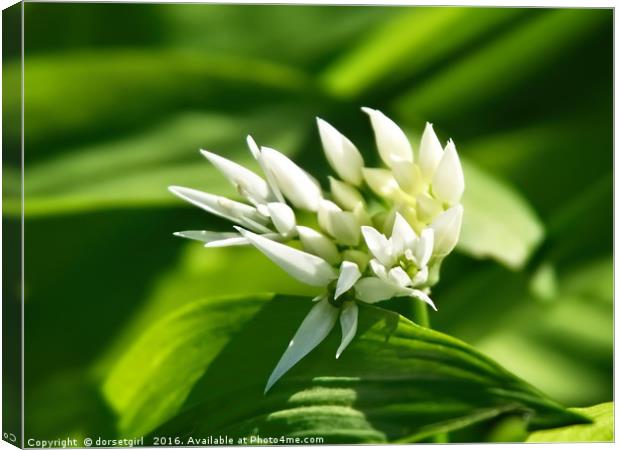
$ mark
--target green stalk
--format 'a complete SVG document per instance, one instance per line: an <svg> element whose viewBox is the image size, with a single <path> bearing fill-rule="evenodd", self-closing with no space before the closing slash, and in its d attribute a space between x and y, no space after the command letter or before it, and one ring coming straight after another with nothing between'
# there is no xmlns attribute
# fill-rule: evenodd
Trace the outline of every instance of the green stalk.
<svg viewBox="0 0 620 450"><path fill-rule="evenodd" d="M413 305L412 304L413 321L419 325L425 327L430 328L430 323L428 311L426 303L416 299L412 299Z"/></svg>
<svg viewBox="0 0 620 450"><path fill-rule="evenodd" d="M430 320L428 312L428 305L424 302L414 299L410 299L413 303L412 305L413 321L419 325L430 329ZM431 442L436 443L448 443L450 442L448 433L444 432L431 436Z"/></svg>

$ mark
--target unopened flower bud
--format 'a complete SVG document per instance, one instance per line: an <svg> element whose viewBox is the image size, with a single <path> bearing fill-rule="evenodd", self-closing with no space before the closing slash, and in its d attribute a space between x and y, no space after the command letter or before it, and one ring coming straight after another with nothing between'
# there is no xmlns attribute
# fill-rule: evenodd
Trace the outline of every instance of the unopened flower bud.
<svg viewBox="0 0 620 450"><path fill-rule="evenodd" d="M449 205L456 205L460 200L464 190L464 177L460 161L456 149L452 140L450 140L447 145L434 175L432 183L432 192L437 198Z"/></svg>
<svg viewBox="0 0 620 450"><path fill-rule="evenodd" d="M460 235L463 211L463 207L459 204L445 211L436 217L430 226L434 230L435 238L433 255L437 257L443 257L447 255L453 250L457 243Z"/></svg>
<svg viewBox="0 0 620 450"><path fill-rule="evenodd" d="M321 227L341 244L354 246L358 244L360 237L360 225L356 217L352 212L344 211L331 201L326 200L322 200L319 207L318 216L318 222Z"/></svg>
<svg viewBox="0 0 620 450"><path fill-rule="evenodd" d="M338 205L347 210L354 210L359 205L365 206L364 199L357 189L348 184L329 176L330 185L330 189L334 199Z"/></svg>
<svg viewBox="0 0 620 450"><path fill-rule="evenodd" d="M413 162L413 152L409 141L406 135L398 125L380 111L363 106L362 111L369 115L375 135L376 143L381 158L388 167L392 167L392 161L396 159L405 160Z"/></svg>
<svg viewBox="0 0 620 450"><path fill-rule="evenodd" d="M322 143L328 162L334 170L343 180L356 186L360 184L362 180L362 169L364 162L360 153L353 143L332 126L328 123L317 117L317 122Z"/></svg>
<svg viewBox="0 0 620 450"><path fill-rule="evenodd" d="M311 176L283 154L271 148L262 147L262 158L266 168L274 178L279 188L284 195L296 207L311 211L317 211L320 201L322 197L320 188L318 184Z"/></svg>

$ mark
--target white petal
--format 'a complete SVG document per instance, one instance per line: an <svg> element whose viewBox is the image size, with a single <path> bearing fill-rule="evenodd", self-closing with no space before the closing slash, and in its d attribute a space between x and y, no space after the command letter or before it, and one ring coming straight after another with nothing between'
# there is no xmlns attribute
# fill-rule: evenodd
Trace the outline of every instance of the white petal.
<svg viewBox="0 0 620 450"><path fill-rule="evenodd" d="M443 149L441 144L434 131L432 124L427 123L421 139L419 154L419 164L421 172L425 179L431 181L443 154Z"/></svg>
<svg viewBox="0 0 620 450"><path fill-rule="evenodd" d="M365 205L359 204L353 209L352 213L355 217L360 227L363 225L368 226L372 226L372 220L367 210L366 209Z"/></svg>
<svg viewBox="0 0 620 450"><path fill-rule="evenodd" d="M413 161L413 152L408 138L398 125L378 110L365 107L361 109L369 115L374 132L377 146L380 155L385 164L390 168L394 159L403 159L409 161Z"/></svg>
<svg viewBox="0 0 620 450"><path fill-rule="evenodd" d="M340 255L336 246L330 238L311 228L303 226L297 226L297 230L303 247L306 251L322 258L331 264L335 265L341 260Z"/></svg>
<svg viewBox="0 0 620 450"><path fill-rule="evenodd" d="M243 229L239 227L235 227L248 241L279 266L293 277L304 283L314 286L326 286L331 281L337 277L337 273L333 267L327 262L321 258L268 239Z"/></svg>
<svg viewBox="0 0 620 450"><path fill-rule="evenodd" d="M328 123L321 119L317 118L318 129L326 156L329 163L338 175L344 180L354 185L359 185L362 180L362 168L364 163L361 154L352 142L332 126Z"/></svg>
<svg viewBox="0 0 620 450"><path fill-rule="evenodd" d="M315 348L319 344L326 338L334 326L338 315L338 309L329 304L328 300L323 300L315 304L303 321L269 378L265 390L266 393L279 378L280 378L292 367Z"/></svg>
<svg viewBox="0 0 620 450"><path fill-rule="evenodd" d="M337 242L343 245L352 246L357 246L359 243L361 235L360 230L360 224L356 215L352 212L345 211L341 212L332 212L327 213L331 224L330 229Z"/></svg>
<svg viewBox="0 0 620 450"><path fill-rule="evenodd" d="M392 252L392 246L389 240L382 234L372 227L364 226L361 229L362 234L370 251L384 266L392 266L394 256Z"/></svg>
<svg viewBox="0 0 620 450"><path fill-rule="evenodd" d="M456 149L452 140L450 140L447 145L433 178L432 185L432 191L435 196L441 200L451 205L457 204L461 199L464 189L464 177L460 161Z"/></svg>
<svg viewBox="0 0 620 450"><path fill-rule="evenodd" d="M372 271L377 277L385 281L389 281L388 278L388 273L386 267L381 264L378 260L374 259L372 259L369 263Z"/></svg>
<svg viewBox="0 0 620 450"><path fill-rule="evenodd" d="M363 198L357 189L348 184L329 176L330 184L330 190L336 202L343 208L350 210L354 210L359 204L364 205L365 203Z"/></svg>
<svg viewBox="0 0 620 450"><path fill-rule="evenodd" d="M263 160L262 154L258 146L252 137L249 134L246 139L247 144L253 156L259 164L264 174L271 191L276 198L280 202L285 202L284 198L280 190L272 173L265 164Z"/></svg>
<svg viewBox="0 0 620 450"><path fill-rule="evenodd" d="M264 225L268 223L267 218L260 214L256 208L249 207L249 206L221 196L217 198L217 204L223 211L227 211L232 215L239 217L238 222L243 225L262 233L267 233L272 231ZM251 210L246 208L252 208Z"/></svg>
<svg viewBox="0 0 620 450"><path fill-rule="evenodd" d="M414 255L416 260L416 263L419 268L423 267L427 265L432 255L434 246L434 229L429 227L424 229L421 233L420 237L415 247Z"/></svg>
<svg viewBox="0 0 620 450"><path fill-rule="evenodd" d="M364 269L365 271L368 265L371 258L367 251L363 251L352 249L345 249L342 253L342 259L349 261L355 262L363 273Z"/></svg>
<svg viewBox="0 0 620 450"><path fill-rule="evenodd" d="M354 213L343 211L333 202L326 200L321 200L318 212L318 221L321 228L335 238L338 243L345 245L354 246L359 243L360 235L360 225Z"/></svg>
<svg viewBox="0 0 620 450"><path fill-rule="evenodd" d="M404 288L411 285L411 280L407 273L399 265L389 270L388 275L388 279L393 283L399 286Z"/></svg>
<svg viewBox="0 0 620 450"><path fill-rule="evenodd" d="M229 232L217 232L201 230L189 230L185 231L175 232L174 235L180 237L199 241L205 243L207 247L218 247L242 245L246 245L250 243L237 233Z"/></svg>
<svg viewBox="0 0 620 450"><path fill-rule="evenodd" d="M360 300L367 303L375 303L381 301L390 299L396 296L403 295L403 289L393 284L375 277L364 277L355 284L356 297Z"/></svg>
<svg viewBox="0 0 620 450"><path fill-rule="evenodd" d="M274 232L268 228L260 223L247 217L243 217L240 221L242 225L249 229L264 235L269 234ZM260 219L264 219L263 215Z"/></svg>
<svg viewBox="0 0 620 450"><path fill-rule="evenodd" d="M427 294L420 290L416 289L411 289L408 291L408 295L412 297L420 300L428 304L436 311L437 311L437 309L430 297Z"/></svg>
<svg viewBox="0 0 620 450"><path fill-rule="evenodd" d="M391 240L395 255L400 255L404 253L405 249L410 248L418 241L418 237L407 221L404 219L400 213L396 213L391 235Z"/></svg>
<svg viewBox="0 0 620 450"><path fill-rule="evenodd" d="M338 279L334 297L336 299L346 292L351 289L354 285L361 277L361 273L358 267L355 263L348 261L343 261L340 267L340 271Z"/></svg>
<svg viewBox="0 0 620 450"><path fill-rule="evenodd" d="M425 284L427 282L429 274L428 266L423 266L414 276L411 281L411 286L415 287L418 286Z"/></svg>
<svg viewBox="0 0 620 450"><path fill-rule="evenodd" d="M340 320L342 335L341 343L336 354L336 358L339 358L342 353L350 343L355 336L357 330L358 316L358 307L356 303L352 302L348 302L341 308Z"/></svg>
<svg viewBox="0 0 620 450"><path fill-rule="evenodd" d="M236 163L211 152L202 149L201 152L223 175L227 177L236 188L243 195L249 200L256 203L264 203L274 199L267 182L250 170Z"/></svg>
<svg viewBox="0 0 620 450"><path fill-rule="evenodd" d="M172 193L185 200L205 210L210 213L224 218L240 224L246 224L244 220L246 217L257 222L264 222L264 219L254 207L219 196L189 188L177 186L170 186L169 189Z"/></svg>
<svg viewBox="0 0 620 450"><path fill-rule="evenodd" d="M412 162L404 160L394 160L391 168L394 176L400 188L408 194L411 195L416 195L424 191L427 186L427 184L423 178L422 174L418 165Z"/></svg>
<svg viewBox="0 0 620 450"><path fill-rule="evenodd" d="M213 241L205 244L205 248L216 248L232 246L246 245L251 244L245 238L238 236L239 237L217 241ZM265 233L261 235L261 236L267 239L277 241L281 238L279 234L273 233Z"/></svg>
<svg viewBox="0 0 620 450"><path fill-rule="evenodd" d="M457 244L460 234L463 212L463 207L460 205L456 205L437 216L430 226L434 231L434 246L433 255L441 257L445 256L451 252Z"/></svg>
<svg viewBox="0 0 620 450"><path fill-rule="evenodd" d="M416 165L411 161L401 159L393 159L391 168L393 175L399 185L404 191L409 192L415 187L414 172Z"/></svg>
<svg viewBox="0 0 620 450"><path fill-rule="evenodd" d="M268 211L273 224L279 233L285 236L291 236L296 226L296 220L294 212L289 206L284 203L272 202L267 204Z"/></svg>
<svg viewBox="0 0 620 450"><path fill-rule="evenodd" d="M320 188L315 180L307 173L282 153L270 148L262 147L261 151L262 159L267 169L273 176L280 190L291 202L294 206L311 211L317 211L322 197Z"/></svg>
<svg viewBox="0 0 620 450"><path fill-rule="evenodd" d="M377 168L365 168L362 170L365 181L373 192L375 192L378 196L395 201L407 201L407 195L400 187L390 170Z"/></svg>
<svg viewBox="0 0 620 450"><path fill-rule="evenodd" d="M416 210L418 218L423 221L427 223L431 221L439 214L443 211L443 209L440 201L434 199L430 196L425 193L417 196L416 199Z"/></svg>
<svg viewBox="0 0 620 450"><path fill-rule="evenodd" d="M311 301L314 303L321 301L326 299L327 297L325 293L322 294L312 299Z"/></svg>
<svg viewBox="0 0 620 450"><path fill-rule="evenodd" d="M253 157L258 161L260 158L260 150L257 144L250 134L246 138L246 142L248 146Z"/></svg>

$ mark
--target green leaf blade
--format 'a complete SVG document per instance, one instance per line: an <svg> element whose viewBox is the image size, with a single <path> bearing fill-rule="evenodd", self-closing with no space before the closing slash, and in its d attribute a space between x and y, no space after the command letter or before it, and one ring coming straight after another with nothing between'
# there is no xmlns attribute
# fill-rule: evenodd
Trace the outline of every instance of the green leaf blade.
<svg viewBox="0 0 620 450"><path fill-rule="evenodd" d="M510 268L516 270L521 268L544 237L544 229L542 223L532 208L519 194L506 184L468 162L463 160L463 168L465 173L466 187L462 201L464 212L463 226L458 247L477 258L492 257Z"/></svg>
<svg viewBox="0 0 620 450"><path fill-rule="evenodd" d="M545 11L540 15L509 32L445 70L423 84L406 93L395 102L396 109L406 117L422 117L453 118L472 110L501 95L515 86L528 80L534 73L550 66L563 51L586 37L607 20L611 18L608 11L600 10L584 10L559 9Z"/></svg>
<svg viewBox="0 0 620 450"><path fill-rule="evenodd" d="M120 427L123 435L141 435L157 429L157 433L180 435L209 435L223 432L236 437L252 435L323 436L330 442L376 442L419 439L509 412L530 415L532 429L584 421L580 416L565 410L461 341L415 324L393 312L369 306L362 306L357 337L340 359L334 359L339 337L337 331L281 379L267 395L262 395L266 379L297 326L309 309L310 302L305 298L260 296L240 299L209 299L191 304L154 326L130 349L113 369L104 386L104 392L121 418ZM244 398L243 402L232 402L230 398Z"/></svg>
<svg viewBox="0 0 620 450"><path fill-rule="evenodd" d="M294 153L303 135L303 128L292 126L282 129L279 121L282 116L291 112L287 107L266 110L242 118L220 113L197 112L181 114L133 135L71 148L59 155L30 166L25 179L25 213L30 217L36 217L116 208L157 207L186 205L167 191L167 187L172 184L183 185L224 195L238 196L228 181L197 151L205 147L224 154L260 173L260 169L247 148L244 138L248 133L288 154ZM7 199L5 211L8 215L19 216L21 209L20 199Z"/></svg>
<svg viewBox="0 0 620 450"><path fill-rule="evenodd" d="M302 72L284 65L261 59L209 54L193 50L134 50L102 50L95 52L67 52L55 55L32 56L26 62L28 94L24 99L25 120L28 124L27 141L31 149L31 158L47 149L54 139L63 143L74 138L132 130L139 126L158 121L170 111L216 108L224 110L233 92L240 105L245 100L281 100L288 97L303 96L303 91L311 86L311 80ZM10 80L19 79L21 68L17 63L6 68ZM20 135L19 122L12 122L5 130L11 139ZM8 110L9 114L19 115L19 110Z"/></svg>
<svg viewBox="0 0 620 450"><path fill-rule="evenodd" d="M594 423L575 425L553 429L538 431L530 435L526 442L611 442L614 438L614 406L613 402L608 402L585 408L573 408L572 410L591 419Z"/></svg>
<svg viewBox="0 0 620 450"><path fill-rule="evenodd" d="M384 84L390 85L405 78L415 76L445 58L449 57L491 31L505 25L523 12L517 9L498 8L473 9L469 8L417 8L403 11L395 18L386 22L370 33L362 42L331 65L321 74L320 79L326 90L337 97L354 98L373 89L382 89ZM368 61L373 61L372 65L368 66Z"/></svg>

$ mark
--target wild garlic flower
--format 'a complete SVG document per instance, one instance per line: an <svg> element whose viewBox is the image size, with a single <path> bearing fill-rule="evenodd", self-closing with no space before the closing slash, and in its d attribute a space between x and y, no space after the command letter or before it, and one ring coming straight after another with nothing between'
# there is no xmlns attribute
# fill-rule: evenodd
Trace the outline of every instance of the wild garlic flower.
<svg viewBox="0 0 620 450"><path fill-rule="evenodd" d="M388 117L374 109L362 108L370 117L380 158L387 167L367 168L360 152L352 142L324 120L316 119L326 158L338 177L329 177L329 191L323 191L317 181L282 153L267 147L259 148L251 137L246 140L251 152L263 172L260 176L234 162L210 152L201 152L233 185L246 202L242 202L184 187L169 187L173 193L211 213L235 223L234 232L186 231L174 234L204 242L206 247L251 244L293 277L304 283L322 288L322 294L314 299L316 303L304 320L269 378L265 391L327 336L340 318L342 338L336 357L349 345L357 330L358 302L373 303L399 296L407 296L424 302L437 309L429 296L431 287L437 282L440 263L455 248L459 237L463 213L460 201L464 188L463 172L454 144L451 140L442 148L431 124L427 124L416 155L404 132ZM292 247L289 243L296 243L302 250Z"/></svg>
<svg viewBox="0 0 620 450"><path fill-rule="evenodd" d="M220 196L185 187L171 186L169 190L181 198L209 212L275 240L287 240L297 236L295 211L285 202L284 194L296 208L317 211L322 195L318 182L284 155L276 150L266 147L259 149L252 137L248 135L247 142L250 150L262 169L265 177L261 177L252 171L230 160L205 150L200 151L233 185L237 190L250 204L239 202ZM247 244L247 240L237 233L231 232L197 231L178 231L175 235L204 242L206 247L217 247Z"/></svg>
<svg viewBox="0 0 620 450"><path fill-rule="evenodd" d="M314 349L331 331L339 316L342 332L341 343L335 354L337 359L353 339L357 331L358 311L356 300L371 304L400 295L409 295L426 301L434 308L432 301L421 291L394 284L390 281L370 276L364 277L358 265L350 261L343 261L338 270L329 262L321 258L240 228L235 228L253 245L290 275L303 283L324 288L323 292L312 300L318 303L311 309L294 336L268 380L265 391L269 390L278 379L300 360ZM429 245L432 251L432 229L430 241L420 240L420 248ZM417 242L408 241L402 245L408 245L418 253ZM428 251L423 248L421 258L427 258ZM395 248L398 244L396 237L391 248ZM404 285L412 285L409 279ZM407 237L415 238L413 234Z"/></svg>
<svg viewBox="0 0 620 450"><path fill-rule="evenodd" d="M419 237L402 216L397 212L390 239L372 227L363 226L362 231L366 244L374 257L370 262L370 268L377 278L369 278L374 286L365 286L360 289L359 296L362 301L369 292L375 293L380 290L384 291L386 298L402 296L409 296L424 301L436 310L435 305L425 291L419 288L425 288L428 281L429 271L427 265L432 255L434 242L434 231L431 227L424 229Z"/></svg>
<svg viewBox="0 0 620 450"><path fill-rule="evenodd" d="M465 187L462 167L453 141L449 140L443 149L431 123L427 123L421 139L416 163L414 156L414 152L404 132L390 119L379 111L368 108L361 108L370 116L380 157L388 168L363 168L363 176L369 187L379 196L393 203L414 229L418 232L430 224L444 211L459 204Z"/></svg>

